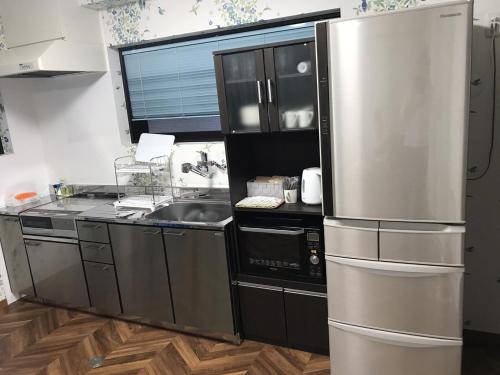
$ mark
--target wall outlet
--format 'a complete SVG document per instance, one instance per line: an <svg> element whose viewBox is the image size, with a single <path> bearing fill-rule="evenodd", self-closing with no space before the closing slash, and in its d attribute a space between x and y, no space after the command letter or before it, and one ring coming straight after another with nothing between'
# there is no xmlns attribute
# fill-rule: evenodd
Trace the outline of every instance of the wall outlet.
<svg viewBox="0 0 500 375"><path fill-rule="evenodd" d="M486 29L486 37L491 38L500 36L500 13L496 13L498 14L490 14L486 15L487 19L489 20L488 22L488 26Z"/></svg>

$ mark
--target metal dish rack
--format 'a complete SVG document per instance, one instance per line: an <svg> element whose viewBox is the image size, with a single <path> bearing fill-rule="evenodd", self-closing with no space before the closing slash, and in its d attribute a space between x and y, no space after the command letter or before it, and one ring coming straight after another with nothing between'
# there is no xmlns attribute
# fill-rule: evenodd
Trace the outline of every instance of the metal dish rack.
<svg viewBox="0 0 500 375"><path fill-rule="evenodd" d="M139 162L135 160L134 156L130 155L116 158L114 162L116 186L117 192L117 200L114 207L143 208L153 211L159 207L173 200L172 181L170 163L170 155L165 155L152 158L149 162Z"/></svg>

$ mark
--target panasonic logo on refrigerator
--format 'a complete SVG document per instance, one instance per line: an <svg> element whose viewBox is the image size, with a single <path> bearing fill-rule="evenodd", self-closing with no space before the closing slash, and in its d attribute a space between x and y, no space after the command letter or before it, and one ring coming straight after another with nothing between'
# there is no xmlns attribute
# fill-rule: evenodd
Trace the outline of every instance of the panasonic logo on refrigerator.
<svg viewBox="0 0 500 375"><path fill-rule="evenodd" d="M28 63L20 63L19 65L18 63L19 70L22 71L28 71L33 69L33 65Z"/></svg>
<svg viewBox="0 0 500 375"><path fill-rule="evenodd" d="M460 16L463 14L459 12L457 13L442 14L441 13L440 18L444 18L455 17Z"/></svg>

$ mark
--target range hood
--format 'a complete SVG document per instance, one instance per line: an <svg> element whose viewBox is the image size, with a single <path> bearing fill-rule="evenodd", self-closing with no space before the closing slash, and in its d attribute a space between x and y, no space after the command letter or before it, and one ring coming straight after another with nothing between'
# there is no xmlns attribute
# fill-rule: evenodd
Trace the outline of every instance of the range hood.
<svg viewBox="0 0 500 375"><path fill-rule="evenodd" d="M79 0L0 0L0 12L2 19L5 41L7 49L0 52L0 77L49 77L68 74L95 72L107 72L107 65L105 48L102 37L98 13L89 9L79 7Z"/></svg>
<svg viewBox="0 0 500 375"><path fill-rule="evenodd" d="M62 40L52 40L54 41L41 42L29 45L12 48L0 52L0 77L51 77L61 75L89 72L103 72L107 71L104 46L97 44L87 44Z"/></svg>

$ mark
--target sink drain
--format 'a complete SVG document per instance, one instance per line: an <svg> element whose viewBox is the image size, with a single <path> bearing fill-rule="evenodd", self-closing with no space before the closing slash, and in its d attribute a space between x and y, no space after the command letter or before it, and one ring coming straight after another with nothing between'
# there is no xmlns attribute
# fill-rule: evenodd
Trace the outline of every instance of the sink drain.
<svg viewBox="0 0 500 375"><path fill-rule="evenodd" d="M89 364L92 369L98 368L102 366L104 361L104 357L100 356L92 358L89 362Z"/></svg>

